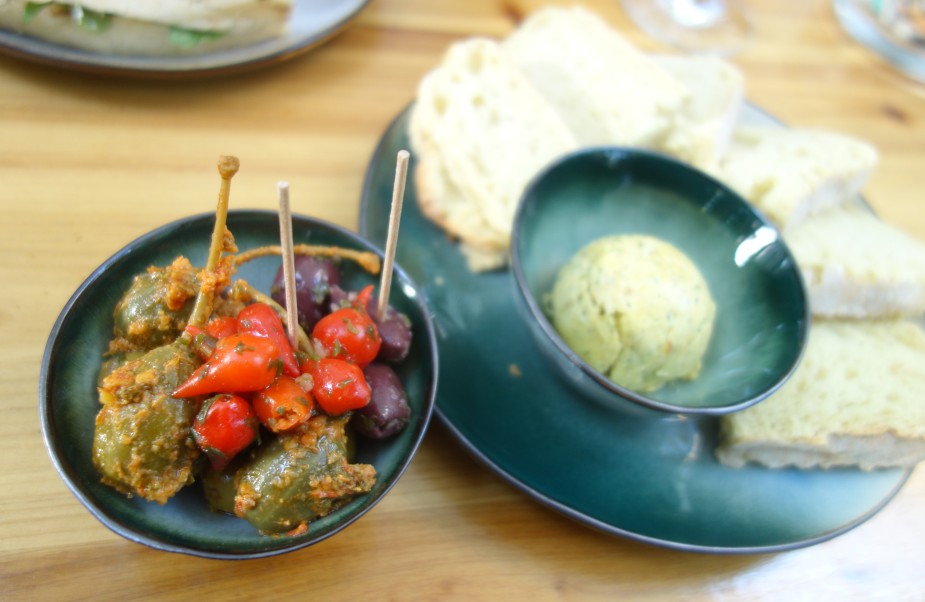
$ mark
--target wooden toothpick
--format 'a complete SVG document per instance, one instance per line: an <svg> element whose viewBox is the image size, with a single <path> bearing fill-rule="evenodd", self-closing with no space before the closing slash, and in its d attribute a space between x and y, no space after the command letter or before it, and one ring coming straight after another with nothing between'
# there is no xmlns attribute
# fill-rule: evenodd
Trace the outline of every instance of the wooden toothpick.
<svg viewBox="0 0 925 602"><path fill-rule="evenodd" d="M237 157L229 155L220 155L217 166L221 181L210 245L206 261L205 270L206 274L213 274L218 266L224 250L231 181L240 168L240 163ZM215 292L214 287L210 288L205 283L210 279L206 278L202 280L190 317L187 323L194 326L204 326L212 310ZM192 339L190 334L185 329L180 338L188 342Z"/></svg>
<svg viewBox="0 0 925 602"><path fill-rule="evenodd" d="M284 292L286 305L287 327L287 335L294 348L298 348L298 323L297 302L294 275L294 263L293 240L291 211L289 200L289 186L287 182L281 181L277 183L279 204L279 220L284 282Z"/></svg>
<svg viewBox="0 0 925 602"><path fill-rule="evenodd" d="M398 236L408 166L409 154L408 150L400 150L397 155L396 173L393 188L393 192L383 268L381 279L377 313L379 320L383 319L387 308L393 271L394 259Z"/></svg>

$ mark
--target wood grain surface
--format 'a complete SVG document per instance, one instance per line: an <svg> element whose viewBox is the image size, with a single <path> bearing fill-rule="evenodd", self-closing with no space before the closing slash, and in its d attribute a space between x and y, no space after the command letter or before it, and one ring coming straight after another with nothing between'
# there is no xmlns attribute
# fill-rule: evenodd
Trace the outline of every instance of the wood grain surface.
<svg viewBox="0 0 925 602"><path fill-rule="evenodd" d="M375 0L344 33L302 57L249 74L171 83L98 77L0 57L0 279L6 291L0 309L0 383L0 600L276 599L375 600L618 600L925 600L925 471L918 469L903 490L882 512L852 531L817 546L779 554L723 556L675 552L599 533L542 507L483 467L436 421L407 473L381 503L350 528L318 545L280 557L250 561L213 561L151 550L112 533L86 511L54 471L40 434L37 390L42 353L54 320L73 291L95 267L130 240L168 221L212 209L216 192L215 159L221 153L237 154L243 163L232 194L234 207L276 208L275 182L290 181L293 210L357 229L360 186L374 145L394 115L414 97L417 83L452 41L471 35L502 35L542 2L509 0ZM925 174L925 89L902 78L841 32L828 1L749 0L758 27L752 45L733 59L746 75L749 99L792 125L826 127L868 139L880 149L881 162L864 193L881 216L925 240L922 181ZM616 0L585 2L645 49L662 49L631 26Z"/></svg>

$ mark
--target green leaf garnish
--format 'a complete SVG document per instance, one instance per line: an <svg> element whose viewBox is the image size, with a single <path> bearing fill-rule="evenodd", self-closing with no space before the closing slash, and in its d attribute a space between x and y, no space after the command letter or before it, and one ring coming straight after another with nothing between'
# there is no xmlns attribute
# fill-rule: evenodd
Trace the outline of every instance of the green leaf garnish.
<svg viewBox="0 0 925 602"><path fill-rule="evenodd" d="M28 2L25 4L23 16L23 23L30 23L40 12L53 3L54 2Z"/></svg>
<svg viewBox="0 0 925 602"><path fill-rule="evenodd" d="M204 42L213 41L224 36L226 32L197 30L188 29L175 26L171 26L169 32L169 40L174 45L183 48L189 48L194 47Z"/></svg>

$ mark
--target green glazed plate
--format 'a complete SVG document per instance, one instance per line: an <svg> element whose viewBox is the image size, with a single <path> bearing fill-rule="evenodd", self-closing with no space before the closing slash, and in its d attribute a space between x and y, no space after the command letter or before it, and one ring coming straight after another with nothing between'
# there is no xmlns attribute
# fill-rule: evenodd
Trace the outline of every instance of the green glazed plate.
<svg viewBox="0 0 925 602"><path fill-rule="evenodd" d="M186 487L164 505L137 498L129 498L102 484L91 460L94 419L99 409L96 381L102 356L112 335L112 310L134 277L151 265L167 265L178 255L186 255L194 265L204 265L214 221L213 213L181 219L149 233L126 246L93 272L69 300L52 329L45 351L40 379L40 412L45 443L56 469L79 500L107 527L130 540L162 550L212 558L233 559L263 557L303 548L330 537L365 514L392 488L408 466L423 437L432 414L437 378L436 344L432 321L416 286L401 268L396 268L389 303L410 317L414 337L408 358L396 366L412 408L412 420L396 437L380 441L362 441L357 444L357 462L373 464L379 476L372 491L351 501L333 513L310 523L307 532L296 536L264 536L242 519L210 511L198 484ZM279 243L279 221L275 211L229 211L227 224L241 250ZM383 254L354 233L321 221L293 215L293 238L295 243L342 246ZM235 275L267 293L281 261L279 257L264 257L243 265ZM340 267L343 288L353 291L379 280L347 260Z"/></svg>
<svg viewBox="0 0 925 602"><path fill-rule="evenodd" d="M580 398L549 367L520 315L511 271L472 274L458 248L418 210L413 178L408 179L396 259L422 287L434 317L442 370L435 413L473 454L517 488L568 517L605 532L674 549L718 553L754 553L786 550L812 545L842 534L874 515L891 500L908 478L911 470L770 470L759 467L732 469L719 465L713 454L720 419L708 416L658 419L622 415ZM409 109L405 109L387 129L371 159L362 196L360 231L375 244L382 245L386 237L397 151L410 148L406 131ZM749 105L742 119L768 123L772 119Z"/></svg>

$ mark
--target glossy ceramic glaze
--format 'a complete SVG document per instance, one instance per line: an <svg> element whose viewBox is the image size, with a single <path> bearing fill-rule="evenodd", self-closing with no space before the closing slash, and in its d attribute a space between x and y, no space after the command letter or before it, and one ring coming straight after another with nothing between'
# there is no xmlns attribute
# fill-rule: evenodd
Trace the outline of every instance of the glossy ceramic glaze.
<svg viewBox="0 0 925 602"><path fill-rule="evenodd" d="M200 77L207 74L225 74L246 71L287 60L311 50L340 32L365 6L370 0L293 0L293 10L288 30L282 37L247 46L200 55L156 57L103 54L80 50L0 29L0 52L28 60L70 69L110 75L162 78Z"/></svg>
<svg viewBox="0 0 925 602"><path fill-rule="evenodd" d="M412 410L411 422L397 437L380 442L362 441L358 446L357 461L375 465L379 476L372 492L357 498L330 515L310 523L307 533L292 537L264 537L242 519L209 511L199 485L188 486L163 506L136 498L130 499L102 484L90 460L95 417L99 407L95 381L113 329L112 310L134 276L152 265L165 265L178 255L185 255L196 265L204 265L214 219L212 215L201 215L171 223L147 234L122 249L91 274L63 309L50 335L43 360L40 385L40 409L45 442L54 464L74 494L101 522L124 537L158 549L216 558L250 558L277 554L310 545L333 535L363 515L391 489L409 464L425 432L432 413L437 377L437 355L431 320L417 287L400 268L396 268L389 302L411 319L414 336L410 357L396 367L406 389ZM231 211L227 222L241 250L279 243L278 215L267 211ZM348 247L381 253L358 236L336 226L299 216L293 216L294 242ZM265 257L245 264L236 275L267 293L280 263L279 257ZM356 290L366 284L377 284L379 280L348 261L343 261L341 269L345 290Z"/></svg>
<svg viewBox="0 0 925 602"><path fill-rule="evenodd" d="M802 280L795 262L775 227L730 189L701 172L663 155L625 148L587 148L561 158L538 175L525 190L515 218L511 247L512 270L517 289L516 298L524 302L523 318L527 320L539 348L586 399L594 399L620 412L643 408L660 412L720 414L742 409L767 397L785 381L795 368L804 348L809 322L807 302ZM545 312L543 299L551 293L560 269L589 242L608 236L631 234L652 236L673 245L692 261L707 283L716 306L716 319L699 375L693 380L676 380L647 395L626 389L586 364L559 336Z"/></svg>
<svg viewBox="0 0 925 602"><path fill-rule="evenodd" d="M433 312L442 369L435 411L462 443L491 469L536 500L584 524L612 534L676 549L717 553L765 552L808 546L843 533L872 516L890 500L908 478L909 471L808 470L729 469L718 464L713 454L720 418L709 416L690 416L664 421L622 414L583 399L548 366L519 311L513 277L509 271L473 275L456 245L420 213L413 185L407 188L397 258L420 285ZM397 151L407 147L407 110L399 115L383 136L369 166L361 206L361 232L377 245L385 241ZM746 119L768 121L767 117L750 107Z"/></svg>

